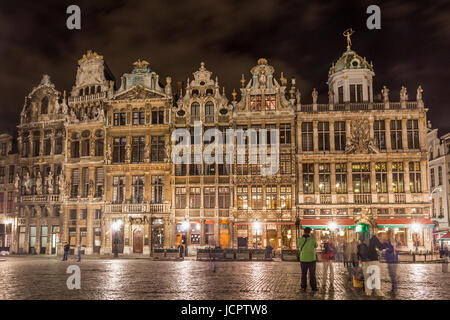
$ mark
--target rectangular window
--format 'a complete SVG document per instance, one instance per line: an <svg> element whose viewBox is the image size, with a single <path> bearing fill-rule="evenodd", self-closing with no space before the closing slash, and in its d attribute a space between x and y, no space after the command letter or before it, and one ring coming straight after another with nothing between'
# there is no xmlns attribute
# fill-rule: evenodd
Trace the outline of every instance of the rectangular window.
<svg viewBox="0 0 450 320"><path fill-rule="evenodd" d="M368 194L371 192L370 187L370 163L352 163L352 172L353 188L353 192L356 194Z"/></svg>
<svg viewBox="0 0 450 320"><path fill-rule="evenodd" d="M443 184L443 175L442 166L439 166L438 169L438 184L439 186Z"/></svg>
<svg viewBox="0 0 450 320"><path fill-rule="evenodd" d="M196 164L194 160L195 160L195 154L191 154L191 164L189 164L189 174L192 176L196 176L201 175L201 164Z"/></svg>
<svg viewBox="0 0 450 320"><path fill-rule="evenodd" d="M134 111L132 114L132 124L135 125L144 125L145 123L145 112L143 111Z"/></svg>
<svg viewBox="0 0 450 320"><path fill-rule="evenodd" d="M303 122L301 128L302 126L302 151L313 151L313 123L311 122Z"/></svg>
<svg viewBox="0 0 450 320"><path fill-rule="evenodd" d="M122 126L126 125L126 112L117 112L113 114L114 119L113 122L114 126Z"/></svg>
<svg viewBox="0 0 450 320"><path fill-rule="evenodd" d="M125 199L125 177L123 176L114 176L113 179L113 203L118 204L123 203Z"/></svg>
<svg viewBox="0 0 450 320"><path fill-rule="evenodd" d="M338 121L334 123L334 132L335 146L335 150L340 151L344 151L346 146L346 126L345 121Z"/></svg>
<svg viewBox="0 0 450 320"><path fill-rule="evenodd" d="M89 189L89 169L88 167L84 167L83 169L82 167L82 192L81 196L82 198L86 198L88 197Z"/></svg>
<svg viewBox="0 0 450 320"><path fill-rule="evenodd" d="M251 111L261 111L261 96L259 95L253 95L251 96L250 97L250 103Z"/></svg>
<svg viewBox="0 0 450 320"><path fill-rule="evenodd" d="M80 144L80 142L78 141L72 141L71 144L71 157L74 158L79 158L80 156L79 150Z"/></svg>
<svg viewBox="0 0 450 320"><path fill-rule="evenodd" d="M0 213L3 213L4 211L4 193L2 192L0 192Z"/></svg>
<svg viewBox="0 0 450 320"><path fill-rule="evenodd" d="M132 137L132 162L136 163L140 163L144 161L144 157L145 151L144 152L145 146L145 137L143 136L139 136L135 137Z"/></svg>
<svg viewBox="0 0 450 320"><path fill-rule="evenodd" d="M50 137L46 136L44 140L44 155L50 155L51 151L51 142L52 142Z"/></svg>
<svg viewBox="0 0 450 320"><path fill-rule="evenodd" d="M339 86L341 87L338 87L338 103L341 104L344 102L344 97L343 86Z"/></svg>
<svg viewBox="0 0 450 320"><path fill-rule="evenodd" d="M94 220L100 220L102 216L102 212L101 209L95 209L94 212Z"/></svg>
<svg viewBox="0 0 450 320"><path fill-rule="evenodd" d="M419 149L419 137L418 120L408 120L407 123L407 131L408 149Z"/></svg>
<svg viewBox="0 0 450 320"><path fill-rule="evenodd" d="M187 172L187 164L175 164L175 175L178 176L186 176Z"/></svg>
<svg viewBox="0 0 450 320"><path fill-rule="evenodd" d="M291 209L292 207L292 187L288 185L281 185L280 188L280 206L282 210L287 209Z"/></svg>
<svg viewBox="0 0 450 320"><path fill-rule="evenodd" d="M132 176L132 203L143 203L144 199L144 176Z"/></svg>
<svg viewBox="0 0 450 320"><path fill-rule="evenodd" d="M319 151L329 151L330 149L330 140L329 123L327 122L318 122L318 147Z"/></svg>
<svg viewBox="0 0 450 320"><path fill-rule="evenodd" d="M13 205L14 201L13 192L11 191L7 193L7 213L12 213L13 211Z"/></svg>
<svg viewBox="0 0 450 320"><path fill-rule="evenodd" d="M336 193L340 194L344 194L347 193L347 164L345 163L336 163L335 165L336 179Z"/></svg>
<svg viewBox="0 0 450 320"><path fill-rule="evenodd" d="M90 154L90 140L88 139L83 139L82 142L82 156L89 156Z"/></svg>
<svg viewBox="0 0 450 320"><path fill-rule="evenodd" d="M80 214L80 220L86 220L87 218L87 209L81 209Z"/></svg>
<svg viewBox="0 0 450 320"><path fill-rule="evenodd" d="M158 110L160 111L152 111L152 124L164 124L164 111L162 110Z"/></svg>
<svg viewBox="0 0 450 320"><path fill-rule="evenodd" d="M165 143L164 136L152 136L151 139L151 162L162 162L164 161L165 151Z"/></svg>
<svg viewBox="0 0 450 320"><path fill-rule="evenodd" d="M113 141L113 162L117 163L124 162L125 162L126 141L126 137L115 137Z"/></svg>
<svg viewBox="0 0 450 320"><path fill-rule="evenodd" d="M291 142L291 128L290 124L280 124L280 143L283 144L290 144Z"/></svg>
<svg viewBox="0 0 450 320"><path fill-rule="evenodd" d="M75 168L77 169L72 169L72 176L71 183L72 181L71 188L71 198L74 198L78 196L80 181L79 173L79 169Z"/></svg>
<svg viewBox="0 0 450 320"><path fill-rule="evenodd" d="M0 167L0 184L4 184L5 182L5 167Z"/></svg>
<svg viewBox="0 0 450 320"><path fill-rule="evenodd" d="M40 152L40 132L34 132L33 137L33 156L39 156Z"/></svg>
<svg viewBox="0 0 450 320"><path fill-rule="evenodd" d="M218 200L218 207L222 209L229 208L230 208L231 204L230 199L230 191L229 187L219 187Z"/></svg>
<svg viewBox="0 0 450 320"><path fill-rule="evenodd" d="M292 173L292 169L291 156L290 154L281 154L280 157L280 174L285 174L289 175Z"/></svg>
<svg viewBox="0 0 450 320"><path fill-rule="evenodd" d="M237 208L240 209L244 209L244 210L248 209L248 187L246 186L238 186L237 189Z"/></svg>
<svg viewBox="0 0 450 320"><path fill-rule="evenodd" d="M403 162L393 162L392 165L392 174L393 180L392 184L394 193L403 193L405 192L404 187L404 173Z"/></svg>
<svg viewBox="0 0 450 320"><path fill-rule="evenodd" d="M102 139L96 139L95 142L95 156L103 156L104 154L104 140Z"/></svg>
<svg viewBox="0 0 450 320"><path fill-rule="evenodd" d="M265 95L265 110L275 110L276 108L275 95Z"/></svg>
<svg viewBox="0 0 450 320"><path fill-rule="evenodd" d="M54 154L60 154L62 153L62 149L63 139L62 137L56 137L55 140L55 150Z"/></svg>
<svg viewBox="0 0 450 320"><path fill-rule="evenodd" d="M69 219L72 220L77 220L77 210L75 209L70 209L69 214Z"/></svg>
<svg viewBox="0 0 450 320"><path fill-rule="evenodd" d="M314 164L312 163L305 163L302 165L303 173L303 193L306 194L313 194L314 192Z"/></svg>
<svg viewBox="0 0 450 320"><path fill-rule="evenodd" d="M431 188L435 187L435 172L434 168L431 168L430 173L430 180Z"/></svg>
<svg viewBox="0 0 450 320"><path fill-rule="evenodd" d="M319 164L319 192L322 194L327 194L331 193L331 189L330 170L330 164L326 163L323 163Z"/></svg>
<svg viewBox="0 0 450 320"><path fill-rule="evenodd" d="M277 207L277 186L275 185L268 185L270 186L266 186L266 209L276 209Z"/></svg>
<svg viewBox="0 0 450 320"><path fill-rule="evenodd" d="M221 176L226 176L230 174L230 165L228 164L218 164L218 174Z"/></svg>
<svg viewBox="0 0 450 320"><path fill-rule="evenodd" d="M205 187L204 190L204 208L215 208L215 188L213 187Z"/></svg>
<svg viewBox="0 0 450 320"><path fill-rule="evenodd" d="M213 123L214 121L214 104L210 101L205 104L205 122L208 123Z"/></svg>
<svg viewBox="0 0 450 320"><path fill-rule="evenodd" d="M176 209L185 209L186 207L186 188L184 187L177 187L176 190Z"/></svg>
<svg viewBox="0 0 450 320"><path fill-rule="evenodd" d="M189 191L190 208L194 208L195 209L200 208L201 202L201 198L200 187L190 187L189 189L190 193Z"/></svg>
<svg viewBox="0 0 450 320"><path fill-rule="evenodd" d="M196 121L200 121L200 104L197 102L195 102L191 104L191 123L194 123Z"/></svg>
<svg viewBox="0 0 450 320"><path fill-rule="evenodd" d="M162 176L151 176L152 196L152 203L159 203L159 204L163 203L164 199L163 188L164 190L164 177Z"/></svg>
<svg viewBox="0 0 450 320"><path fill-rule="evenodd" d="M403 149L402 140L402 121L400 120L391 120L390 125L391 142L391 146L392 150L399 150Z"/></svg>
<svg viewBox="0 0 450 320"><path fill-rule="evenodd" d="M362 102L362 84L350 84L350 102L354 103L355 102Z"/></svg>
<svg viewBox="0 0 450 320"><path fill-rule="evenodd" d="M379 150L386 150L386 140L385 125L385 121L383 120L375 120L374 123L374 135L376 146Z"/></svg>
<svg viewBox="0 0 450 320"><path fill-rule="evenodd" d="M263 205L263 190L262 186L252 186L251 189L251 205L252 209L262 209Z"/></svg>
<svg viewBox="0 0 450 320"><path fill-rule="evenodd" d="M376 180L376 189L377 193L387 193L387 164L384 162L377 162L376 164L375 162Z"/></svg>
<svg viewBox="0 0 450 320"><path fill-rule="evenodd" d="M216 175L215 174L215 165L214 163L212 164L204 164L204 174L210 176Z"/></svg>
<svg viewBox="0 0 450 320"><path fill-rule="evenodd" d="M409 166L410 184L410 189L411 193L418 193L422 192L421 187L421 175L420 162L409 162Z"/></svg>
<svg viewBox="0 0 450 320"><path fill-rule="evenodd" d="M103 196L104 184L104 172L103 167L97 167L95 173L96 184L95 197L101 197Z"/></svg>

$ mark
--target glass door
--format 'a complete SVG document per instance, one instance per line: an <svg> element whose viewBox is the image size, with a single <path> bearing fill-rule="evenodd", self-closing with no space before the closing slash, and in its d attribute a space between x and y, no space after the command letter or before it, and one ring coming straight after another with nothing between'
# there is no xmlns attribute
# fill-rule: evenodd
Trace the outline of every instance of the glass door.
<svg viewBox="0 0 450 320"><path fill-rule="evenodd" d="M46 252L47 243L48 239L48 226L41 226L41 233L40 250L40 254L45 254Z"/></svg>

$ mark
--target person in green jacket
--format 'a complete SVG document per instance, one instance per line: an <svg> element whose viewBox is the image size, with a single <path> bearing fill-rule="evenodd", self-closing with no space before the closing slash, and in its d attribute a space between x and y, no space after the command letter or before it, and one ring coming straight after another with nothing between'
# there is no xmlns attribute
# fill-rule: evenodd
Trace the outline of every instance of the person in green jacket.
<svg viewBox="0 0 450 320"><path fill-rule="evenodd" d="M307 286L307 274L309 269L309 273L310 285L313 291L318 291L317 285L315 269L316 271L316 254L315 249L318 245L315 238L309 234L311 233L311 227L305 227L303 236L298 240L298 246L300 253L300 259L302 275L301 280L301 288L305 293Z"/></svg>

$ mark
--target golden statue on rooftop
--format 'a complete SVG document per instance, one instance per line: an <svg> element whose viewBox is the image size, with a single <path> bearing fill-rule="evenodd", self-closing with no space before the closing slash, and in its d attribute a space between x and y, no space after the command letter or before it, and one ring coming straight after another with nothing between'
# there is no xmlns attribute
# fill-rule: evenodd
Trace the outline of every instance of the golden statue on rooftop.
<svg viewBox="0 0 450 320"><path fill-rule="evenodd" d="M138 59L138 60L133 63L133 66L137 69L144 69L150 64L147 61Z"/></svg>
<svg viewBox="0 0 450 320"><path fill-rule="evenodd" d="M353 28L350 28L348 29L343 32L343 36L345 36L347 40L347 50L349 50L350 49L352 44L351 41L351 35L355 34L353 33L355 32L351 29Z"/></svg>

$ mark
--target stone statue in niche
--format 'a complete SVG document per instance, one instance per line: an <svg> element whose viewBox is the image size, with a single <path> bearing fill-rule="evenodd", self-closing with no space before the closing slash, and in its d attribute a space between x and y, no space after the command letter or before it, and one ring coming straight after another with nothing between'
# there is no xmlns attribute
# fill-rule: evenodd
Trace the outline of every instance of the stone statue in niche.
<svg viewBox="0 0 450 320"><path fill-rule="evenodd" d="M39 195L43 194L42 193L42 178L40 173L39 170L37 175L36 182L36 193Z"/></svg>
<svg viewBox="0 0 450 320"><path fill-rule="evenodd" d="M64 192L65 188L65 181L63 173L61 172L58 178L58 182L59 192L62 194Z"/></svg>
<svg viewBox="0 0 450 320"><path fill-rule="evenodd" d="M265 69L262 69L260 72L258 80L259 84L260 87L264 88L266 87L267 77L265 71Z"/></svg>
<svg viewBox="0 0 450 320"><path fill-rule="evenodd" d="M131 147L130 143L127 143L125 148L126 150L126 159L131 160Z"/></svg>
<svg viewBox="0 0 450 320"><path fill-rule="evenodd" d="M312 92L313 104L317 104L318 93L316 89L314 88Z"/></svg>
<svg viewBox="0 0 450 320"><path fill-rule="evenodd" d="M51 170L46 178L46 181L48 194L53 194L53 190L54 188L53 183L54 183L53 179L54 179L53 173Z"/></svg>
<svg viewBox="0 0 450 320"><path fill-rule="evenodd" d="M15 177L14 184L15 191L19 191L20 185L20 177L18 173L17 172Z"/></svg>
<svg viewBox="0 0 450 320"><path fill-rule="evenodd" d="M385 86L383 86L383 89L381 91L383 97L383 101L386 103L389 102L389 89Z"/></svg>
<svg viewBox="0 0 450 320"><path fill-rule="evenodd" d="M370 126L368 121L364 120L357 120L353 121L352 120L350 136L347 140L347 144L345 149L345 153L349 154L360 153L379 153L375 146L373 139L370 138Z"/></svg>
<svg viewBox="0 0 450 320"><path fill-rule="evenodd" d="M330 87L328 93L329 103L329 104L333 104L334 102L334 96L333 91Z"/></svg>

